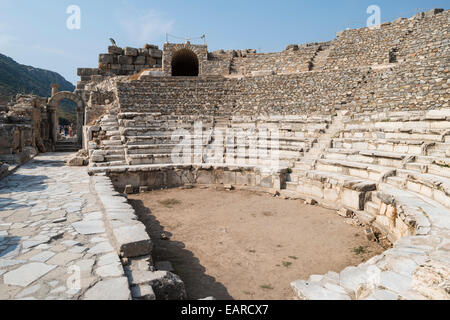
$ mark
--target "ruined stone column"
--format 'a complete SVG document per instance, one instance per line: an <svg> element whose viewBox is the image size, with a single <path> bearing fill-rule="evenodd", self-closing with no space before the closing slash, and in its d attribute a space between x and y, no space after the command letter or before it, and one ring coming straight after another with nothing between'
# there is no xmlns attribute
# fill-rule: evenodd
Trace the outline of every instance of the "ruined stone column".
<svg viewBox="0 0 450 320"><path fill-rule="evenodd" d="M77 110L76 108L77 114L77 124L76 128L77 134L77 140L79 145L82 146L83 142L83 133L84 115L84 108L77 106Z"/></svg>
<svg viewBox="0 0 450 320"><path fill-rule="evenodd" d="M57 106L53 107L52 106L51 114L51 118L53 123L52 134L53 140L55 144L57 141L57 135L59 122L58 119L57 110ZM59 89L59 85L57 84L51 84L50 86L52 90L51 94L52 98L54 96L58 93Z"/></svg>
<svg viewBox="0 0 450 320"><path fill-rule="evenodd" d="M50 86L52 90L51 95L52 97L58 93L59 89L59 85L57 84L51 84Z"/></svg>

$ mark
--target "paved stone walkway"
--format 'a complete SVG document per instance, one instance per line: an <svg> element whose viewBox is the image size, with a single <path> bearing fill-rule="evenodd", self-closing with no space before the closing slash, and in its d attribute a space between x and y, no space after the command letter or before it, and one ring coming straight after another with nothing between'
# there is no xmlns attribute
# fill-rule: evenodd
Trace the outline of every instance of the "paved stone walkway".
<svg viewBox="0 0 450 320"><path fill-rule="evenodd" d="M0 181L0 300L15 299L130 299L130 290L121 263L105 226L105 215L85 168L66 167L63 162L70 154L46 154L39 156L20 168L15 173Z"/></svg>

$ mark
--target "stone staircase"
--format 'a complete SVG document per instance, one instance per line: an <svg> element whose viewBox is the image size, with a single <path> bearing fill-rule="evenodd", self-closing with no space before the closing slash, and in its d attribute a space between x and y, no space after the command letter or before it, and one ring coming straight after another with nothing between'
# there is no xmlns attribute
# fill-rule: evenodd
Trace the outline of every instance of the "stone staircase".
<svg viewBox="0 0 450 320"><path fill-rule="evenodd" d="M304 157L300 161L295 163L291 173L289 174L288 181L286 185L287 190L292 191L296 191L299 183L299 177L305 175L309 170L313 170L315 166L316 161L322 158L325 150L331 146L332 140L335 135L343 128L342 118L343 119L342 113L338 112L338 116L334 117L332 122L321 136L315 142L309 150L310 151L305 152Z"/></svg>
<svg viewBox="0 0 450 320"><path fill-rule="evenodd" d="M117 111L109 111L106 115L101 118L100 124L101 130L105 132L106 139L102 140L102 145L100 150L95 150L91 158L93 164L91 163L93 166L102 167L126 165L126 150L123 144L119 127L119 123L117 113Z"/></svg>
<svg viewBox="0 0 450 320"><path fill-rule="evenodd" d="M55 145L55 152L68 152L66 153L73 152L78 152L81 148L81 146L76 142L68 141L70 142L62 141L58 141Z"/></svg>
<svg viewBox="0 0 450 320"><path fill-rule="evenodd" d="M323 68L326 64L331 51L334 49L333 45L329 45L327 46L321 46L316 54L313 58L310 64L310 71L315 70L322 70Z"/></svg>

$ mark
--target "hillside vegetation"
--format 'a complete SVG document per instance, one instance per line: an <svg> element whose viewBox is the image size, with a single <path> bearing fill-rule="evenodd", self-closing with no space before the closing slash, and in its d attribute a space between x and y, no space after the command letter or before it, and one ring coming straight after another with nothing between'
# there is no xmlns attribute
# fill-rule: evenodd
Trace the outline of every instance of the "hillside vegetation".
<svg viewBox="0 0 450 320"><path fill-rule="evenodd" d="M34 94L44 97L49 97L51 94L50 84L55 83L60 84L60 91L74 91L75 87L63 77L57 73L51 71L24 65L18 63L11 58L7 56L0 54L0 105L6 105L17 93ZM63 101L60 105L59 113L60 121L67 122L74 122L76 118L75 109L76 105L68 101Z"/></svg>

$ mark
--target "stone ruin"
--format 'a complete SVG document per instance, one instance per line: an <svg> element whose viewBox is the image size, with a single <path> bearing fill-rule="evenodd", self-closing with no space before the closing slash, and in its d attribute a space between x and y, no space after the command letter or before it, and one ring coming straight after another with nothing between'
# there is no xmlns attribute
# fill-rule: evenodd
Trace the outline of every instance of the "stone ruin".
<svg viewBox="0 0 450 320"><path fill-rule="evenodd" d="M206 45L165 43L162 50L151 44L139 49L110 46L107 53L100 55L98 69L80 68L77 72L81 79L72 99L78 99L82 146L89 157L89 171L101 193L106 190L112 195L101 198L121 257L131 261L127 270L134 297L144 296L149 283L159 290L163 287L153 274L149 276L139 269L139 261L151 253L150 241L143 225L138 222L133 210L114 190L131 192L189 185L223 185L273 193L288 199L300 199L337 210L342 216L353 217L366 226L368 235L373 236L373 231L393 242L394 248L358 266L291 283L293 290L302 299L448 299L450 291L449 243L450 213L450 169L449 10L436 9L383 24L377 29L365 28L341 32L330 42L287 46L286 51L275 53L258 53L253 49L209 52ZM17 135L27 143L8 142L8 150L33 144L30 124L29 131L17 129ZM166 273L163 282L180 289L179 279L171 279ZM180 143L187 158L178 158ZM175 298L183 297L172 292L159 294ZM43 146L48 135L42 134Z"/></svg>
<svg viewBox="0 0 450 320"><path fill-rule="evenodd" d="M80 150L82 143L82 129L84 122L84 102L77 92L58 92L58 84L52 84L52 96L49 98L40 97L33 94L18 94L13 101L6 106L0 106L0 160L1 166L0 177L7 175L10 171L31 159L38 154L47 152L58 151L71 151ZM57 111L59 102L64 99L69 99L77 104L77 125L75 131L79 138L77 142L63 142L59 139L57 130L58 126L58 120ZM78 165L87 165L88 161L87 156L81 161L74 161Z"/></svg>
<svg viewBox="0 0 450 320"><path fill-rule="evenodd" d="M50 133L47 110L45 105L46 101L38 96L30 95L17 95L15 101L8 106L0 109L0 134L1 138L0 145L0 161L2 164L2 168L0 172L0 176L5 176L11 168L24 163L34 156L38 153L43 153L52 150L52 143L50 137Z"/></svg>

